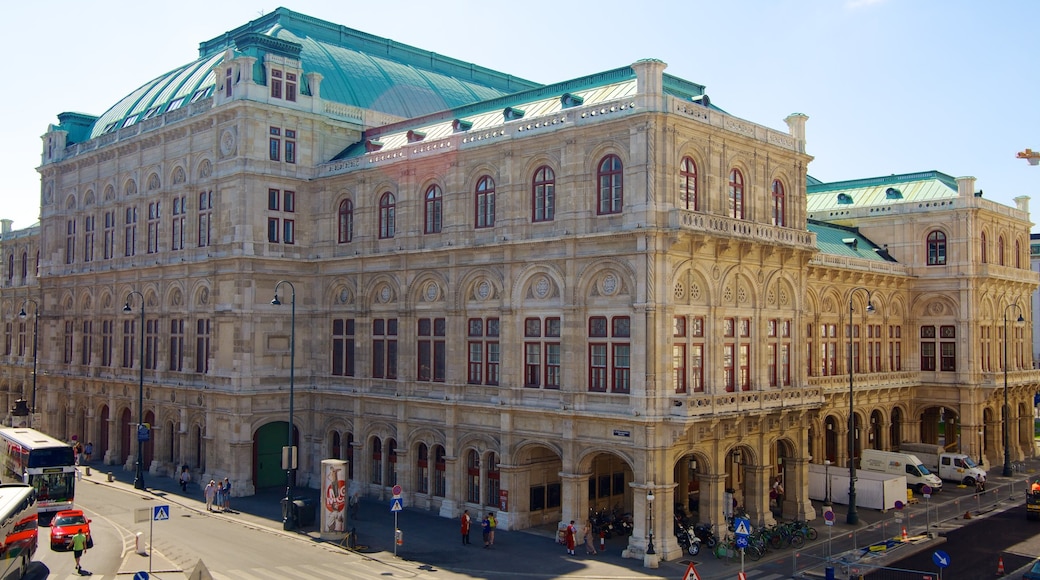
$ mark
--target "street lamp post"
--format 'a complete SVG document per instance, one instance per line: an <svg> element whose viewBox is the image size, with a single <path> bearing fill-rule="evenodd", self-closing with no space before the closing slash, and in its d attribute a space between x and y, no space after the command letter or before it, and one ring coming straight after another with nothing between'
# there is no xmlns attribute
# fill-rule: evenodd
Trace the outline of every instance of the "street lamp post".
<svg viewBox="0 0 1040 580"><path fill-rule="evenodd" d="M654 555L656 554L653 542L653 504L655 497L652 490L648 490L646 498L649 521L648 541L646 555Z"/></svg>
<svg viewBox="0 0 1040 580"><path fill-rule="evenodd" d="M293 481L293 472L296 467L294 460L293 446L294 442L293 433L294 395L295 323L295 287L290 281L282 280L276 284L274 297L270 304L281 305L278 295L278 289L283 283L291 288L291 316L290 357L289 402L289 416L287 446L288 453L284 457L287 481L286 488L286 495L283 501L283 530L292 530L296 528L296 520L294 512Z"/></svg>
<svg viewBox="0 0 1040 580"><path fill-rule="evenodd" d="M137 457L134 484L135 489L145 489L145 485L143 473L143 424L143 395L144 373L144 360L145 300L141 292L134 290L127 294L123 312L127 314L132 312L130 304L131 299L135 294L140 298L141 304L140 312L141 324L141 336L139 354L139 390L137 436Z"/></svg>
<svg viewBox="0 0 1040 580"><path fill-rule="evenodd" d="M1013 473L1010 461L1009 432L1010 409L1008 399L1008 349L1007 326L1007 312L1013 307L1019 310L1019 316L1016 322L1023 323L1024 319L1022 315L1021 307L1016 302L1007 305L1004 309L1003 318L1003 365L1004 383L1003 394L1004 398L1003 413L1003 434L1004 458L1002 475L1006 477L1011 477Z"/></svg>
<svg viewBox="0 0 1040 580"><path fill-rule="evenodd" d="M848 447L849 477L850 481L848 507L846 522L852 525L858 524L858 515L856 507L856 491L855 487L856 479L855 452L855 414L853 368L853 326L852 322L854 311L853 298L857 290L861 290L867 293L867 300L866 313L874 312L874 308L870 300L872 293L869 289L862 287L855 287L850 291L849 298L848 341L847 359L849 370L849 406L848 429Z"/></svg>
<svg viewBox="0 0 1040 580"><path fill-rule="evenodd" d="M22 320L26 319L27 313L25 308L27 304L31 302L34 306L33 327L33 347L32 352L33 360L32 385L31 406L29 424L32 428L36 412L37 373L38 341L39 302L31 298L27 298L23 301L19 316Z"/></svg>

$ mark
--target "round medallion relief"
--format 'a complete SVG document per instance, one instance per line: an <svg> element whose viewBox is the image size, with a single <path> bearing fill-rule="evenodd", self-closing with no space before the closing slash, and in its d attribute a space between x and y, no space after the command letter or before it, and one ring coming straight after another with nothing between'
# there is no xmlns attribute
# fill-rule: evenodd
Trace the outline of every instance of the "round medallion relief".
<svg viewBox="0 0 1040 580"><path fill-rule="evenodd" d="M602 292L606 295L612 295L616 293L618 289L618 278L612 273L608 273L602 278L601 287Z"/></svg>
<svg viewBox="0 0 1040 580"><path fill-rule="evenodd" d="M224 130L220 139L220 150L223 155L228 156L232 154L235 150L236 140L234 134L229 130Z"/></svg>
<svg viewBox="0 0 1040 580"><path fill-rule="evenodd" d="M425 290L425 300L428 302L432 302L437 300L439 296L440 292L438 285L432 282L426 285Z"/></svg>
<svg viewBox="0 0 1040 580"><path fill-rule="evenodd" d="M482 300L486 300L490 297L491 293L491 284L486 280L481 280L476 289L476 295L478 299Z"/></svg>
<svg viewBox="0 0 1040 580"><path fill-rule="evenodd" d="M341 288L339 295L339 302L345 304L350 301L350 294L347 288Z"/></svg>
<svg viewBox="0 0 1040 580"><path fill-rule="evenodd" d="M549 293L551 288L549 280L546 277L542 276L536 282L533 288L535 296L538 298L546 298Z"/></svg>
<svg viewBox="0 0 1040 580"><path fill-rule="evenodd" d="M389 287L384 285L379 292L379 298L380 302L385 303L389 302L391 297L391 293Z"/></svg>

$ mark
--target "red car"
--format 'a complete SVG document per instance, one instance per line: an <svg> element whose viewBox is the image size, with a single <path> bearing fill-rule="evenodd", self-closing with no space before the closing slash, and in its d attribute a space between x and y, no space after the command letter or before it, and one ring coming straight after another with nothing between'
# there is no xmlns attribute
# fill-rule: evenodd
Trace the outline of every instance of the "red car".
<svg viewBox="0 0 1040 580"><path fill-rule="evenodd" d="M87 548L93 548L93 543L90 528L90 520L85 518L82 510L65 510L57 513L51 522L50 539L51 549L57 551L71 551L72 539L80 530L87 536Z"/></svg>

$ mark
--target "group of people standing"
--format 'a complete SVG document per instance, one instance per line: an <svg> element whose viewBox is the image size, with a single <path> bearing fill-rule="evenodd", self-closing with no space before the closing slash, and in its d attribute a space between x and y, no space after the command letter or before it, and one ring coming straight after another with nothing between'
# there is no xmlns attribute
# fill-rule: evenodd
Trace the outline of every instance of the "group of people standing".
<svg viewBox="0 0 1040 580"><path fill-rule="evenodd" d="M214 511L214 504L219 509L215 511L231 512L230 504L231 490L231 485L229 478L225 477L222 481L218 482L211 479L204 490L204 495L206 502L207 511Z"/></svg>
<svg viewBox="0 0 1040 580"><path fill-rule="evenodd" d="M480 522L485 549L490 549L494 547L495 532L497 525L497 520L494 512L487 512ZM463 513L460 518L462 541L462 545L470 545L470 540L469 536L472 525L472 519L467 508Z"/></svg>
<svg viewBox="0 0 1040 580"><path fill-rule="evenodd" d="M574 520L571 520L564 530L564 542L566 546L568 554L575 555L575 551L578 533ZM596 555L597 551L594 545L594 539L592 529L591 521L586 522L582 530L583 540L587 555Z"/></svg>

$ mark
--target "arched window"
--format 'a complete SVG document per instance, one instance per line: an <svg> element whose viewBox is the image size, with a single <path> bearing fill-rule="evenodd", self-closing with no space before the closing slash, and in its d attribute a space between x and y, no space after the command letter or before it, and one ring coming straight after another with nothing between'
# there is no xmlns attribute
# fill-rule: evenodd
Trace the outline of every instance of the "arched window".
<svg viewBox="0 0 1040 580"><path fill-rule="evenodd" d="M28 270L28 257L27 252L23 252L21 259L21 277L24 282L27 278Z"/></svg>
<svg viewBox="0 0 1040 580"><path fill-rule="evenodd" d="M333 431L330 433L329 448L329 458L339 459L342 457L341 442L341 434L337 431Z"/></svg>
<svg viewBox="0 0 1040 580"><path fill-rule="evenodd" d="M397 485L397 466L396 439L389 439L387 443L388 452L387 471L387 477L385 485L390 486Z"/></svg>
<svg viewBox="0 0 1040 580"><path fill-rule="evenodd" d="M744 179L742 174L739 169L733 168L730 173L728 190L730 217L737 219L744 219L745 215L744 192Z"/></svg>
<svg viewBox="0 0 1040 580"><path fill-rule="evenodd" d="M772 222L774 226L782 227L786 227L786 202L784 186L780 180L774 180L772 186Z"/></svg>
<svg viewBox="0 0 1040 580"><path fill-rule="evenodd" d="M442 230L442 191L440 187L436 185L431 185L427 190L425 196L424 221L424 234L440 233Z"/></svg>
<svg viewBox="0 0 1040 580"><path fill-rule="evenodd" d="M1021 268L1021 249L1019 240L1015 240L1014 247L1014 268Z"/></svg>
<svg viewBox="0 0 1040 580"><path fill-rule="evenodd" d="M987 250L987 240L985 232L981 232L980 237L981 263L988 263Z"/></svg>
<svg viewBox="0 0 1040 580"><path fill-rule="evenodd" d="M533 208L532 221L537 222L553 221L555 216L555 174L549 166L541 166L535 172L532 187L532 204Z"/></svg>
<svg viewBox="0 0 1040 580"><path fill-rule="evenodd" d="M479 456L476 450L471 449L468 453L466 462L467 470L467 501L471 503L475 503L479 505L481 499L480 494L480 465Z"/></svg>
<svg viewBox="0 0 1040 580"><path fill-rule="evenodd" d="M345 458L348 464L348 478L353 479L354 477L354 439L353 434L348 432L346 435L346 456Z"/></svg>
<svg viewBox="0 0 1040 580"><path fill-rule="evenodd" d="M8 268L7 277L9 282L13 281L14 273L14 268L15 260L13 252L8 258Z"/></svg>
<svg viewBox="0 0 1040 580"><path fill-rule="evenodd" d="M997 256L999 265L1004 266L1005 264L1005 244L1003 236L998 236Z"/></svg>
<svg viewBox="0 0 1040 580"><path fill-rule="evenodd" d="M446 466L445 451L443 446L438 445L434 447L435 466L434 473L434 480L433 495L439 497L445 497L446 493Z"/></svg>
<svg viewBox="0 0 1040 580"><path fill-rule="evenodd" d="M486 506L497 506L500 489L500 474L498 461L496 453L490 453L487 458L487 481Z"/></svg>
<svg viewBox="0 0 1040 580"><path fill-rule="evenodd" d="M478 181L476 186L475 205L475 228L488 228L494 226L495 218L495 181L489 176L483 176Z"/></svg>
<svg viewBox="0 0 1040 580"><path fill-rule="evenodd" d="M382 440L378 437L373 437L372 442L371 467L371 483L382 484L382 476L383 472L382 467Z"/></svg>
<svg viewBox="0 0 1040 580"><path fill-rule="evenodd" d="M353 229L353 205L351 199L345 199L339 204L338 215L338 243L348 243L352 241Z"/></svg>
<svg viewBox="0 0 1040 580"><path fill-rule="evenodd" d="M395 234L395 216L396 202L395 197L392 193L388 192L382 195L379 205L380 209L379 218L379 239L385 239L393 238Z"/></svg>
<svg viewBox="0 0 1040 580"><path fill-rule="evenodd" d="M946 265L946 237L944 233L940 231L931 231L927 237L927 265Z"/></svg>
<svg viewBox="0 0 1040 580"><path fill-rule="evenodd" d="M416 469L416 487L417 493L429 494L429 451L426 443L419 443L418 449Z"/></svg>
<svg viewBox="0 0 1040 580"><path fill-rule="evenodd" d="M696 211L699 210L699 203L697 181L697 167L693 159L689 157L684 157L681 162L679 177L679 206L684 209Z"/></svg>
<svg viewBox="0 0 1040 580"><path fill-rule="evenodd" d="M599 164L597 174L598 194L597 215L620 214L623 204L623 167L620 159L617 155L611 154L603 158Z"/></svg>

